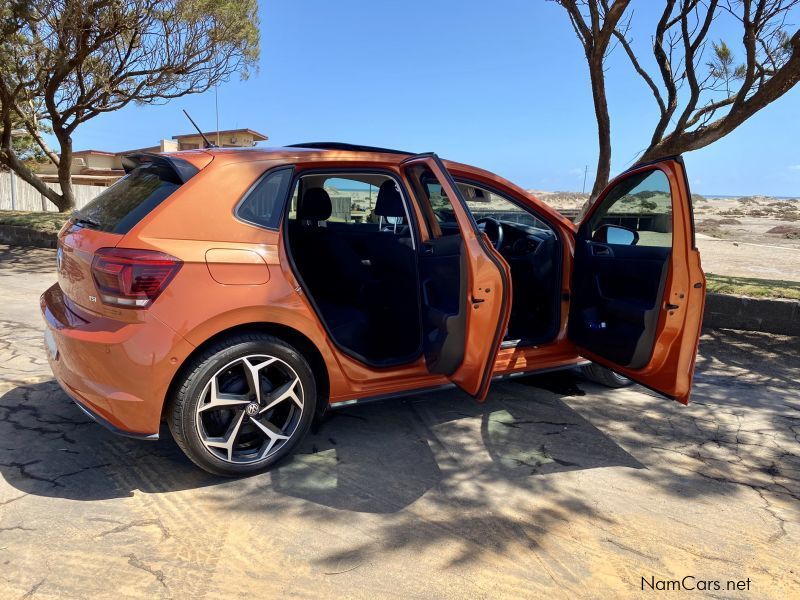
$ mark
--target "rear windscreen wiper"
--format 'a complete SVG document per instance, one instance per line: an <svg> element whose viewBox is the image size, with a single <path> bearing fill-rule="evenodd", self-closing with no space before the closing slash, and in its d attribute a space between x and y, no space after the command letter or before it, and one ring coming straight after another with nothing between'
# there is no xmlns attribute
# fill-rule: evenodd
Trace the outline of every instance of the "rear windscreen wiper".
<svg viewBox="0 0 800 600"><path fill-rule="evenodd" d="M76 225L81 225L92 228L100 228L100 224L93 220L89 218L81 216L76 214L72 217L73 223L78 224Z"/></svg>

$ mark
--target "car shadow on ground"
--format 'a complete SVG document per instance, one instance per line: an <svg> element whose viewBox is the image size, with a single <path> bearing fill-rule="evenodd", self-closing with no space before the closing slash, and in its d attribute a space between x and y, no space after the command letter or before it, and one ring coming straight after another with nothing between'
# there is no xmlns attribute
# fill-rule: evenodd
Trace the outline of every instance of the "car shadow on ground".
<svg viewBox="0 0 800 600"><path fill-rule="evenodd" d="M292 456L266 474L253 478L260 489L269 488L279 495L339 509L360 512L393 513L409 505L431 489L442 484L448 472L466 468L472 478L510 481L567 471L613 466L643 468L634 458L560 399L564 395L582 394L571 372L527 378L521 383L498 383L486 404L479 404L457 390L334 410L318 423ZM0 472L6 481L23 493L85 501L131 496L134 490L152 494L217 485L231 480L210 476L187 461L165 428L158 442L137 441L115 436L84 416L53 380L16 387L0 397Z"/></svg>
<svg viewBox="0 0 800 600"><path fill-rule="evenodd" d="M272 473L272 488L281 493L339 509L383 513L394 512L410 504L434 487L445 486L453 473L467 474L475 480L512 481L568 471L614 466L643 468L639 462L565 403L552 390L558 389L565 393L583 393L575 384L575 374L569 373L525 378L524 382L496 384L486 404L479 404L461 392L453 390L394 402L390 401L332 411L327 418L301 445L295 455Z"/></svg>
<svg viewBox="0 0 800 600"><path fill-rule="evenodd" d="M0 248L0 264L2 264L4 271L17 272L28 274L53 274L54 280L56 275L55 268L55 255L56 251L53 249L35 248L20 246L10 246L2 245Z"/></svg>

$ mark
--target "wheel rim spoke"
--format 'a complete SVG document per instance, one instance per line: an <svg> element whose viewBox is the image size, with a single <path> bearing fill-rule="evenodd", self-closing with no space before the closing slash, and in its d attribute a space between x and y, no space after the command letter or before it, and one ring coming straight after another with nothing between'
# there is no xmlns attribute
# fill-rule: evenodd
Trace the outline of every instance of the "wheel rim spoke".
<svg viewBox="0 0 800 600"><path fill-rule="evenodd" d="M224 436L215 438L207 438L204 440L207 446L219 448L225 450L229 461L233 459L233 450L245 416L245 413L242 409L232 420Z"/></svg>
<svg viewBox="0 0 800 600"><path fill-rule="evenodd" d="M266 360L259 361L255 361L251 358L245 358L241 361L244 366L246 375L251 392L253 393L256 401L260 401L261 394L259 374L261 369L266 366L275 362L276 358L270 358Z"/></svg>
<svg viewBox="0 0 800 600"><path fill-rule="evenodd" d="M248 404L250 400L247 395L225 394L218 392L218 385L216 374L210 381L209 391L208 395L209 401L198 409L198 412L203 412L211 409L230 408L242 407Z"/></svg>
<svg viewBox="0 0 800 600"><path fill-rule="evenodd" d="M278 441L289 439L289 436L285 435L271 423L267 421L261 422L255 418L250 421L267 437L268 441L262 450L259 456L266 456Z"/></svg>
<svg viewBox="0 0 800 600"><path fill-rule="evenodd" d="M259 461L278 451L292 436L298 428L304 410L304 396L302 383L294 369L281 359L264 355L251 355L237 359L218 370L210 379L196 409L196 425L201 441L212 455L227 462L242 464ZM255 410L250 404L258 403L259 407Z"/></svg>
<svg viewBox="0 0 800 600"><path fill-rule="evenodd" d="M303 402L296 392L297 385L299 382L299 378L295 377L294 379L271 392L266 399L266 404L260 411L261 414L269 410L285 400L290 399L301 409L303 408Z"/></svg>

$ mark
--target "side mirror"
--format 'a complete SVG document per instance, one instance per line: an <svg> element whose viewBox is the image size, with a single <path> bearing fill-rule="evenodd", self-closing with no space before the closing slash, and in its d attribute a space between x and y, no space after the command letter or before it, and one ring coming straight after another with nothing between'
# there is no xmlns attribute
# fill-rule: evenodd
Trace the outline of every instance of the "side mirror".
<svg viewBox="0 0 800 600"><path fill-rule="evenodd" d="M632 246L637 244L639 240L639 234L634 230L615 225L603 225L595 231L592 237L593 241L615 245L628 245Z"/></svg>

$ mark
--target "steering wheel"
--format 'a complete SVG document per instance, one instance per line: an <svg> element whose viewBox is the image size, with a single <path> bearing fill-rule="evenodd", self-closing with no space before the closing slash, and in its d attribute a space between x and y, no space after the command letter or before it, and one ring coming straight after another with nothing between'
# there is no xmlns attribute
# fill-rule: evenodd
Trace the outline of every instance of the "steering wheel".
<svg viewBox="0 0 800 600"><path fill-rule="evenodd" d="M479 226L484 225L483 230L489 238L496 250L501 250L504 237L503 228L502 224L498 220L491 217L483 217L476 221Z"/></svg>

